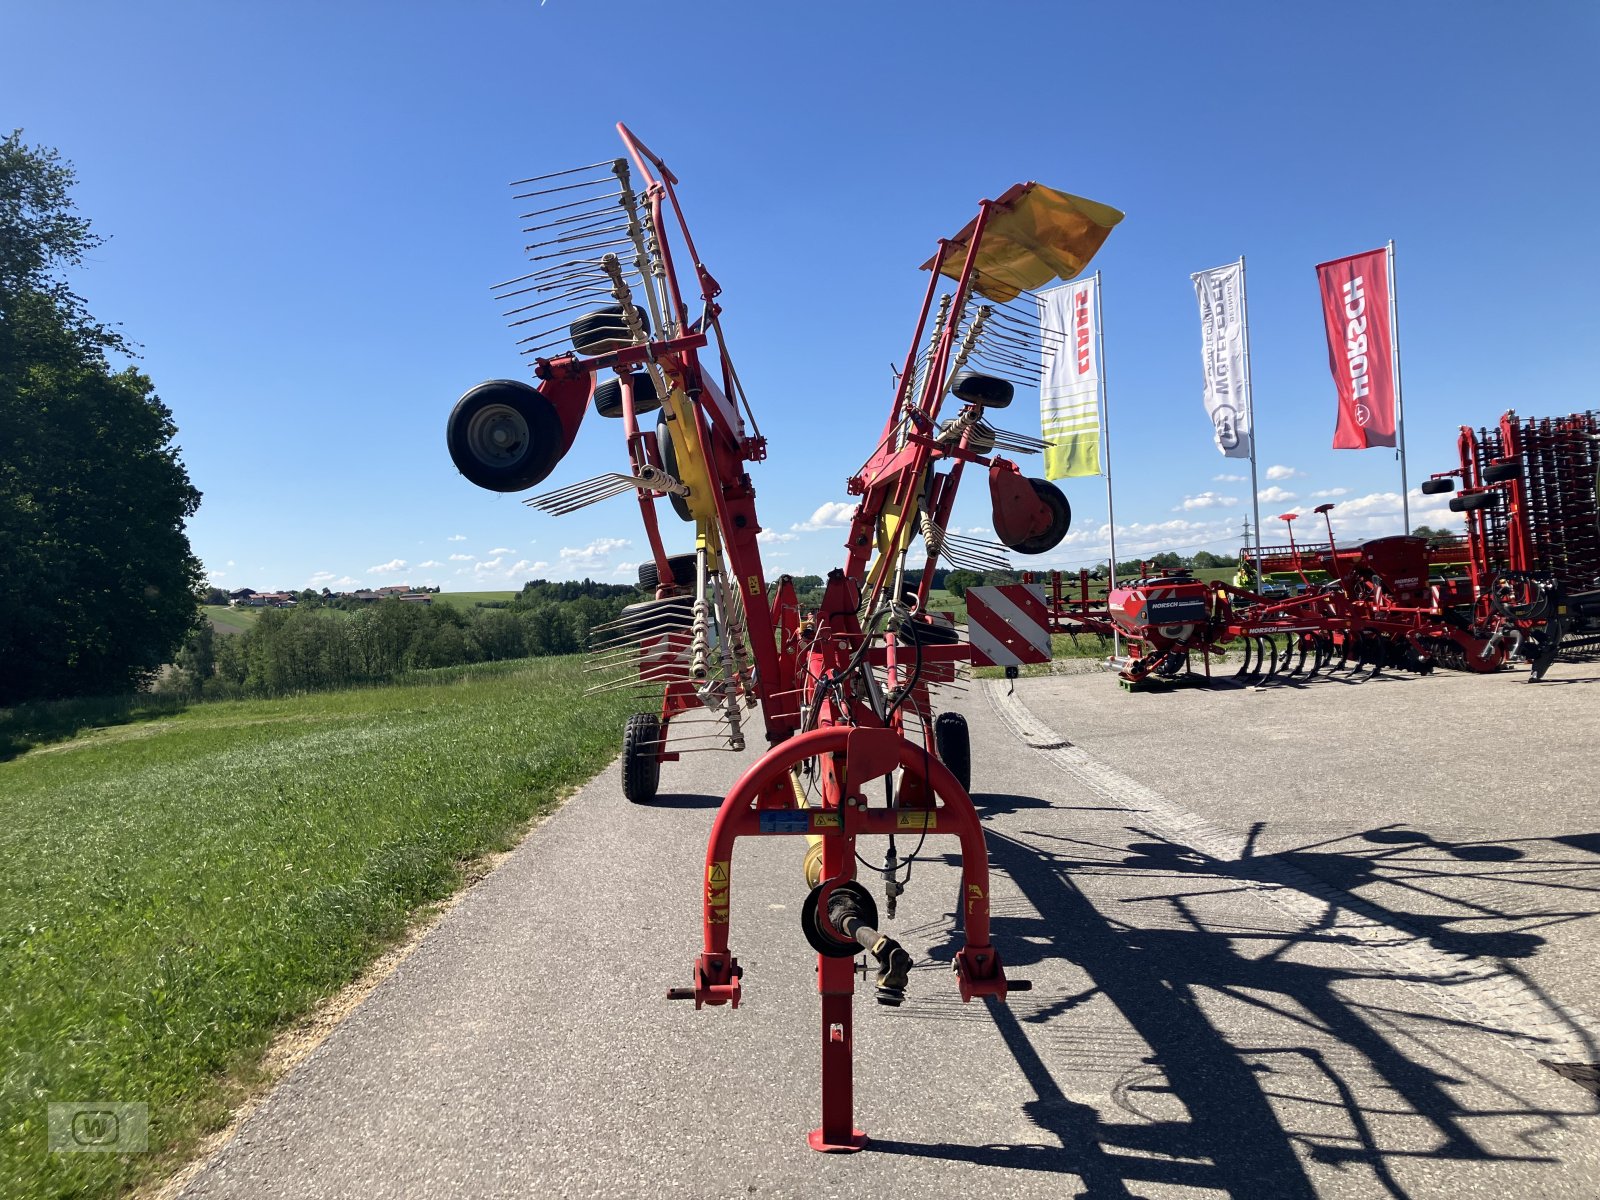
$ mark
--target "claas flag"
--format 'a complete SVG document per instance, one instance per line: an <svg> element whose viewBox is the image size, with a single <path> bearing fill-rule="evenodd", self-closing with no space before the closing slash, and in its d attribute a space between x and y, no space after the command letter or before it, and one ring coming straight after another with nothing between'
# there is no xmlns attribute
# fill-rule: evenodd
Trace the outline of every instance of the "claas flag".
<svg viewBox="0 0 1600 1200"><path fill-rule="evenodd" d="M993 203L975 259L973 289L996 302L1008 302L1025 290L1033 290L1054 280L1071 280L1087 266L1124 213L1103 204L1031 182L1014 186ZM954 279L960 279L977 221L976 217L951 240L941 253L923 264L923 269L934 270Z"/></svg>

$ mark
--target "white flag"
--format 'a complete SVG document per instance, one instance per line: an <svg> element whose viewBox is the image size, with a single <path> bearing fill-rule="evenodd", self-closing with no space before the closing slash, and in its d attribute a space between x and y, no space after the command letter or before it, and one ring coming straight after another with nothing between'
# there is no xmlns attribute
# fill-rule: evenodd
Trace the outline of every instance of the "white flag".
<svg viewBox="0 0 1600 1200"><path fill-rule="evenodd" d="M1099 390L1101 371L1096 355L1097 277L1039 293L1043 375L1040 387L1042 437L1051 444L1045 451L1045 476L1048 480L1101 474Z"/></svg>
<svg viewBox="0 0 1600 1200"><path fill-rule="evenodd" d="M1204 404L1214 426L1215 443L1222 455L1233 458L1253 458L1251 411L1245 349L1246 315L1243 298L1243 270L1242 261L1192 275L1200 308L1204 373Z"/></svg>

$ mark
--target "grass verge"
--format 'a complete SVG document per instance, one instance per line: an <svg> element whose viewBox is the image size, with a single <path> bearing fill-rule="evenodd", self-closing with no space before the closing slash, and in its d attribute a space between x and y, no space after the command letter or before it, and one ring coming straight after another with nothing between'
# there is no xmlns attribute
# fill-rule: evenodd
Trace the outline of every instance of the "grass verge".
<svg viewBox="0 0 1600 1200"><path fill-rule="evenodd" d="M628 700L584 697L577 658L547 658L421 673L393 686L275 700L210 703L32 750L0 767L0 1196L18 1200L115 1195L172 1169L259 1079L257 1063L276 1032L356 976L387 943L404 933L413 910L451 894L472 857L510 845L524 825L615 755ZM46 1151L46 1106L51 1100L143 1102L149 1106L149 1154L53 1154Z"/></svg>

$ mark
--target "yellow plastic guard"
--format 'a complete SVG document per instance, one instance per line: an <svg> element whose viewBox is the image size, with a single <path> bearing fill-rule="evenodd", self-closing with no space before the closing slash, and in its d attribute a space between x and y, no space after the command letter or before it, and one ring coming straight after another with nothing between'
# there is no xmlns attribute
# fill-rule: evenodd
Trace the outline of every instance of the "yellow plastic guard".
<svg viewBox="0 0 1600 1200"><path fill-rule="evenodd" d="M994 203L998 206L989 216L975 263L974 290L1000 303L1014 299L1022 290L1033 290L1053 280L1069 280L1081 273L1125 214L1106 205L1031 182L1013 186ZM937 269L949 278L960 279L976 218L954 237L942 254L923 264L922 270Z"/></svg>

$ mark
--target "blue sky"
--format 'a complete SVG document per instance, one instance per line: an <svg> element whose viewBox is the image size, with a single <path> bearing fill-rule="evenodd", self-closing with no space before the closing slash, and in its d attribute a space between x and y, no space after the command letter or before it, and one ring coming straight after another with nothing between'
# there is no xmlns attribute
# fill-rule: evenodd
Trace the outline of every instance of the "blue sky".
<svg viewBox="0 0 1600 1200"><path fill-rule="evenodd" d="M1411 483L1452 464L1456 426L1491 422L1506 408L1549 416L1595 405L1600 101L1600 5L1553 4L870 4L633 3L50 4L6 2L0 120L76 163L79 207L109 239L74 281L98 318L123 322L179 426L183 458L205 499L189 533L214 580L228 588L432 584L451 590L516 587L531 576L630 579L645 543L627 498L555 519L471 486L453 471L443 423L457 396L483 378L529 376L487 286L523 269L511 180L619 154L612 123L623 119L673 167L702 256L725 288L725 330L771 452L755 472L769 574L823 572L841 562L843 486L879 433L926 281L916 267L988 197L1030 178L1125 210L1100 258L1120 551L1233 546L1250 502L1242 464L1216 453L1201 402L1198 318L1189 273L1247 256L1263 516L1335 498L1338 533L1352 538L1399 531L1398 468L1390 451L1331 451L1335 411L1313 265L1395 239ZM1065 483L1077 517L1066 543L1030 565L1069 566L1104 553L1105 488L1093 479ZM592 417L548 486L615 469L623 461L615 424ZM970 531L988 525L986 488L967 487L954 523ZM1037 432L1037 410L1021 397L1000 423ZM1413 498L1412 524L1447 520L1438 498Z"/></svg>

